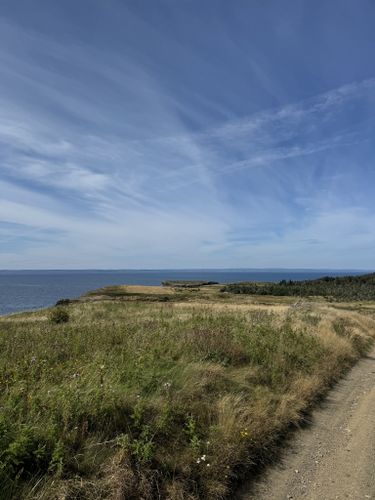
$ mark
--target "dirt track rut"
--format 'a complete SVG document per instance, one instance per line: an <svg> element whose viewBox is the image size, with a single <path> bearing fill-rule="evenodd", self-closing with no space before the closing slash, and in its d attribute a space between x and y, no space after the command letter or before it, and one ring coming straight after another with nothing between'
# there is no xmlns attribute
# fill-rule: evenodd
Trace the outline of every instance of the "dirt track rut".
<svg viewBox="0 0 375 500"><path fill-rule="evenodd" d="M245 500L295 500L302 499L313 500L354 499L375 499L375 349L368 356L361 360L329 394L322 406L313 413L311 426L298 431L283 454L280 463L269 468L251 488L246 485L239 491L238 499Z"/></svg>

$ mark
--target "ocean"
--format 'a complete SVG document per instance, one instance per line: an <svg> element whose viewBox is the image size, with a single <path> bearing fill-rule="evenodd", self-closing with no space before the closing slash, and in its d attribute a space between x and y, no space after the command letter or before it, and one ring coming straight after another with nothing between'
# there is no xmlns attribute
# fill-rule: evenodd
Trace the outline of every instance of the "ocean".
<svg viewBox="0 0 375 500"><path fill-rule="evenodd" d="M225 270L121 270L49 271L0 271L0 315L22 311L31 310L53 305L56 301L62 298L75 298L88 291L108 285L125 284L158 285L165 280L209 280L223 283L245 281L279 281L283 279L299 280L312 279L327 275L334 276L339 276L351 274L361 274L365 271L309 270L245 270L241 269Z"/></svg>

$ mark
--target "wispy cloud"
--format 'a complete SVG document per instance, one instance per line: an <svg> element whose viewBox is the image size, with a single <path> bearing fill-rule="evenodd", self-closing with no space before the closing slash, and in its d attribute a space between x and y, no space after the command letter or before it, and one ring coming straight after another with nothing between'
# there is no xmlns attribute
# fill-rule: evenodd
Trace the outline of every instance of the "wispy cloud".
<svg viewBox="0 0 375 500"><path fill-rule="evenodd" d="M174 74L166 84L166 74L172 67L153 60L131 45L111 47L89 44L76 38L62 41L8 20L0 20L0 103L0 223L0 237L7 242L0 250L0 267L154 267L290 265L309 266L310 246L314 246L312 265L328 266L338 248L337 241L346 242L343 261L351 262L350 253L359 240L366 249L373 243L370 180L374 177L370 163L375 114L375 78L355 80L295 101L284 98L283 104L271 102L260 111L246 114L235 112L213 96L195 96L191 90L181 90L184 82ZM274 101L284 92L274 86L260 54L254 52L249 67L257 82ZM203 69L205 60L180 42L173 46L176 58L183 55ZM156 30L151 33L156 43L166 44L169 36ZM236 46L225 37L228 53L233 54ZM362 191L360 205L352 190L353 186ZM147 23L138 19L138 30L151 29ZM370 261L369 253L363 249L367 267ZM252 96L239 95L238 104ZM216 75L213 68L213 89Z"/></svg>

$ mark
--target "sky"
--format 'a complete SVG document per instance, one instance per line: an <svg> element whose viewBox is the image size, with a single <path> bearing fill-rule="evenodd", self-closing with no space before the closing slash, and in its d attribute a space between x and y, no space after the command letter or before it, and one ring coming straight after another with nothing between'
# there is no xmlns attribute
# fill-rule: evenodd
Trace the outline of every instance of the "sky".
<svg viewBox="0 0 375 500"><path fill-rule="evenodd" d="M0 7L0 269L290 268L375 269L375 2L371 0L238 0L231 2L224 0L1 0Z"/></svg>

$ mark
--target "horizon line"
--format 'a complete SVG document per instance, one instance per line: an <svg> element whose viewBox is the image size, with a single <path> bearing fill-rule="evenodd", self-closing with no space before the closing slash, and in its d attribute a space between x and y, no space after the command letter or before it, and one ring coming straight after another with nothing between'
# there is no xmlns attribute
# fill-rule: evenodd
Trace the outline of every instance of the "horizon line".
<svg viewBox="0 0 375 500"><path fill-rule="evenodd" d="M290 267L266 267L248 268L242 267L236 268L228 267L218 268L192 267L190 268L65 268L39 268L31 269L33 268L9 269L0 269L0 273L9 272L90 272L95 271L104 272L108 272L112 271L117 272L145 272L168 271L247 271L258 272L265 271L308 271L312 272L325 271L335 271L374 272L374 269L362 268L339 268L321 267L317 268L299 267L294 268Z"/></svg>

